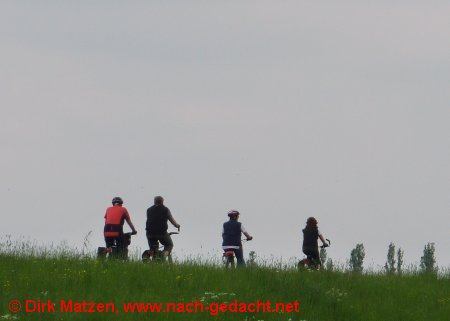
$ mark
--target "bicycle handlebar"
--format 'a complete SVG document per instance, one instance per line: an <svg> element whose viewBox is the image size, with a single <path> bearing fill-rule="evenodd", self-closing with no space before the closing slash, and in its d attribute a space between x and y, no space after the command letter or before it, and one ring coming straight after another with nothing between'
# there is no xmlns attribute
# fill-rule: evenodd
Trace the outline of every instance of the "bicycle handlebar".
<svg viewBox="0 0 450 321"><path fill-rule="evenodd" d="M324 248L332 246L331 245L331 241L328 239L325 240L329 243L327 245L326 243L321 246L320 247L320 248Z"/></svg>

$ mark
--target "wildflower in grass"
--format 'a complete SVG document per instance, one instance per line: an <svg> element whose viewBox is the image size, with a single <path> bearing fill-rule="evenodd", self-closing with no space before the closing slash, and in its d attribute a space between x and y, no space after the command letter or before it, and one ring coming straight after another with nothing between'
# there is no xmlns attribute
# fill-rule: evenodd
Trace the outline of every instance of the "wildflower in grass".
<svg viewBox="0 0 450 321"><path fill-rule="evenodd" d="M325 293L328 295L334 298L338 302L342 301L343 299L347 297L347 293L339 289L335 288L331 288L330 290Z"/></svg>
<svg viewBox="0 0 450 321"><path fill-rule="evenodd" d="M9 288L11 285L10 281L8 280L7 279L3 285L4 288Z"/></svg>
<svg viewBox="0 0 450 321"><path fill-rule="evenodd" d="M450 297L446 298L442 298L437 301L441 304L445 304L450 303Z"/></svg>
<svg viewBox="0 0 450 321"><path fill-rule="evenodd" d="M207 304L211 301L218 301L220 298L222 302L227 302L226 297L229 296L236 296L236 294L234 293L227 293L223 292L219 293L210 292L206 291L208 292L204 292L204 296L201 297L197 300L199 301Z"/></svg>
<svg viewBox="0 0 450 321"><path fill-rule="evenodd" d="M19 318L17 316L9 314L7 314L0 317L0 318L6 320L18 320Z"/></svg>

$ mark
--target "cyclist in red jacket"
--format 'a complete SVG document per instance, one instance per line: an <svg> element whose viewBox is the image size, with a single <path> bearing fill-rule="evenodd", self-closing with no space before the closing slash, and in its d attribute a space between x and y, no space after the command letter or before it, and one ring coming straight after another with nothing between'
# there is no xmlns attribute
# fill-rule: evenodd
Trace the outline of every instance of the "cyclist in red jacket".
<svg viewBox="0 0 450 321"><path fill-rule="evenodd" d="M131 221L130 216L126 208L122 206L124 201L119 197L114 197L112 201L112 206L107 209L104 217L105 219L104 234L106 246L107 248L111 248L113 245L117 245L119 248L123 246L122 242L123 228L124 222L126 221L132 230L132 234L136 234L137 232L132 222Z"/></svg>

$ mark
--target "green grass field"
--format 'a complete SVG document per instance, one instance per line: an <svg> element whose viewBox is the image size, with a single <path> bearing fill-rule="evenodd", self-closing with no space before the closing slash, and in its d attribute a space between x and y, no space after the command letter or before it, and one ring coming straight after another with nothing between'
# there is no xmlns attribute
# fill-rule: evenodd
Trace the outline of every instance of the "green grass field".
<svg viewBox="0 0 450 321"><path fill-rule="evenodd" d="M214 266L189 264L144 264L139 262L100 261L93 259L81 259L57 257L22 256L4 252L0 257L0 320L160 320L272 320L345 321L434 320L438 321L450 320L450 280L447 275L443 277L420 274L398 276L374 275L319 271L314 272L269 268L253 268L229 270ZM210 311L198 312L125 312L121 303L134 302L190 303L197 301L206 305L213 303ZM218 304L238 302L250 303L258 300L264 302L299 303L299 311L271 313L267 312L250 313L219 312L214 317ZM59 312L61 300L68 304L69 300L103 303L112 302L117 312ZM31 310L38 307L30 302L55 302L55 312L25 312L26 300L30 300L27 307ZM9 311L8 304L12 300L19 300L22 305L22 311L16 314ZM92 307L87 303L84 308L88 310Z"/></svg>

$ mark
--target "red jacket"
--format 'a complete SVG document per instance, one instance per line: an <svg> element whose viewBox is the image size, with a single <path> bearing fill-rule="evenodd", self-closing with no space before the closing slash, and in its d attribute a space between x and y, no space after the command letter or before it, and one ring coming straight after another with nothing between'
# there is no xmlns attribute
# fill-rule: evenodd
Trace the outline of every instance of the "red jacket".
<svg viewBox="0 0 450 321"><path fill-rule="evenodd" d="M126 208L120 205L116 205L108 208L104 216L105 220L104 237L117 237L123 234L123 225L125 220L130 220L129 214Z"/></svg>

